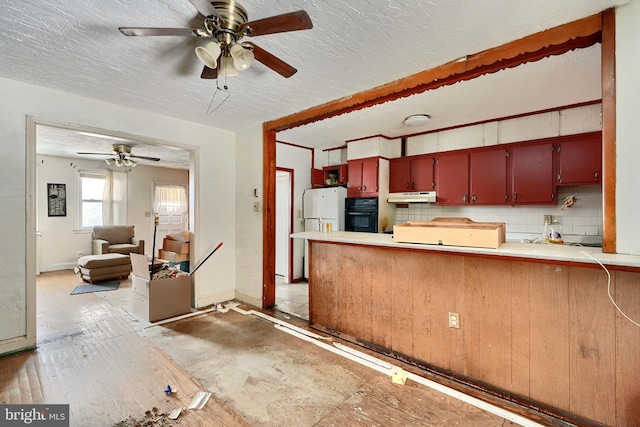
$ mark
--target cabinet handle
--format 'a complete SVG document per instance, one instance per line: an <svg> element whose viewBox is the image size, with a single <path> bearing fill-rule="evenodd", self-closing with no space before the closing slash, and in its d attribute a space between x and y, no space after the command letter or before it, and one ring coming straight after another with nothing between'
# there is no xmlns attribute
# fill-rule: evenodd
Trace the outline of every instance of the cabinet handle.
<svg viewBox="0 0 640 427"><path fill-rule="evenodd" d="M409 184L407 181L406 186L406 188L409 189Z"/></svg>
<svg viewBox="0 0 640 427"><path fill-rule="evenodd" d="M471 197L472 202L475 202L476 200L476 196L474 193Z"/></svg>
<svg viewBox="0 0 640 427"><path fill-rule="evenodd" d="M466 203L467 203L468 198L467 195L468 194L464 194L463 198L463 202Z"/></svg>
<svg viewBox="0 0 640 427"><path fill-rule="evenodd" d="M508 201L508 194L505 194L505 201Z"/></svg>
<svg viewBox="0 0 640 427"><path fill-rule="evenodd" d="M514 192L514 201L517 201L517 192Z"/></svg>
<svg viewBox="0 0 640 427"><path fill-rule="evenodd" d="M362 192L362 186L360 185L358 185L358 192Z"/></svg>
<svg viewBox="0 0 640 427"><path fill-rule="evenodd" d="M557 176L557 180L560 181L561 181L561 176L559 173Z"/></svg>
<svg viewBox="0 0 640 427"><path fill-rule="evenodd" d="M366 185L363 185L362 188L362 192L366 192Z"/></svg>
<svg viewBox="0 0 640 427"><path fill-rule="evenodd" d="M597 182L599 175L599 171L596 170L594 173L594 180L596 180Z"/></svg>
<svg viewBox="0 0 640 427"><path fill-rule="evenodd" d="M415 189L416 187L415 183L413 181L412 185L412 189Z"/></svg>

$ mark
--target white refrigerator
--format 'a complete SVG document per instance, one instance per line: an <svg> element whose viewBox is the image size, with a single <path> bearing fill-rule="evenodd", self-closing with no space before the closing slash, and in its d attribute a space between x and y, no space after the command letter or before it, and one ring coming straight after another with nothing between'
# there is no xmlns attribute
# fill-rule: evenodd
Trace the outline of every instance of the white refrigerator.
<svg viewBox="0 0 640 427"><path fill-rule="evenodd" d="M345 216L345 199L347 196L347 189L344 187L325 187L327 188L309 189L305 190L303 194L303 207L304 231L326 231L325 224L331 224L331 231L343 231L345 226L344 220ZM308 279L308 244L305 239L304 272L304 277Z"/></svg>

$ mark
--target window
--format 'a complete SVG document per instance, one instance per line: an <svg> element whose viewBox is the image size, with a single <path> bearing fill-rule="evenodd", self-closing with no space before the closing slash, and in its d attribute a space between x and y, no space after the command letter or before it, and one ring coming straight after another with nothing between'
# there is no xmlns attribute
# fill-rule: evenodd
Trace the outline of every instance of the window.
<svg viewBox="0 0 640 427"><path fill-rule="evenodd" d="M79 178L79 224L81 228L88 228L103 225L103 198L106 176L104 173L92 172L85 172L81 171Z"/></svg>

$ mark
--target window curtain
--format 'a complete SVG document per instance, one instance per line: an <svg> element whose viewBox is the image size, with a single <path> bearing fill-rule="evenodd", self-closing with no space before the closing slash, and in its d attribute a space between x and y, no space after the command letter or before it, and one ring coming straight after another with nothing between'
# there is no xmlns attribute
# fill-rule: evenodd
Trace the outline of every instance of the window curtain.
<svg viewBox="0 0 640 427"><path fill-rule="evenodd" d="M126 225L127 221L126 215L127 209L127 174L123 172L117 172L108 170L106 173L104 190L103 195L103 210L102 214L103 218L103 225Z"/></svg>
<svg viewBox="0 0 640 427"><path fill-rule="evenodd" d="M188 202L185 188L181 186L163 185L156 185L154 193L154 212L159 213L176 214L183 213L188 211Z"/></svg>

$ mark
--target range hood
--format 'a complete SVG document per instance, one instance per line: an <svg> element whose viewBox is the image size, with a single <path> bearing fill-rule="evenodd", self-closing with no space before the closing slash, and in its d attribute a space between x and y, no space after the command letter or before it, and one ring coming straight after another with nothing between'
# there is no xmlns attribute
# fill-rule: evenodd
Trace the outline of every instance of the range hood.
<svg viewBox="0 0 640 427"><path fill-rule="evenodd" d="M424 191L422 192L410 192L390 193L387 201L390 203L436 203L436 191Z"/></svg>

